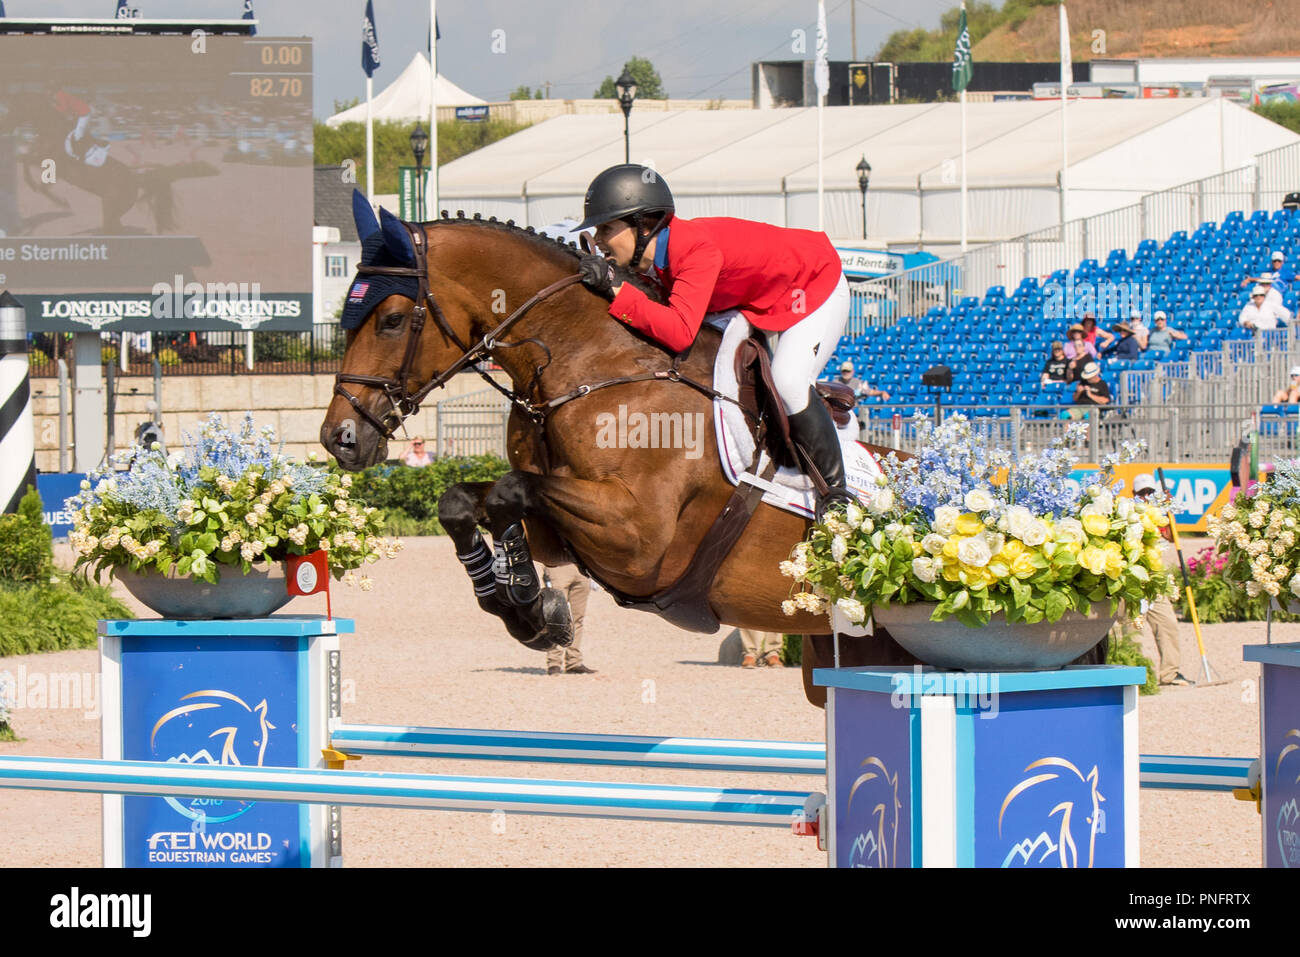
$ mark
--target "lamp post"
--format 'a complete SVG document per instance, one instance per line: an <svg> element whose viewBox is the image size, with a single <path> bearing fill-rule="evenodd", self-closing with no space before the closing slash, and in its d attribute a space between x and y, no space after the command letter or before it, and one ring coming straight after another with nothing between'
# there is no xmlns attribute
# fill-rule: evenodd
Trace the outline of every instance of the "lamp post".
<svg viewBox="0 0 1300 957"><path fill-rule="evenodd" d="M616 82L616 90L625 121L625 163L630 163L630 146L629 117L637 91L637 84L626 66Z"/></svg>
<svg viewBox="0 0 1300 957"><path fill-rule="evenodd" d="M862 214L862 239L867 239L867 224L866 199L870 176L872 168L866 160L864 155L860 161L855 167L861 196Z"/></svg>
<svg viewBox="0 0 1300 957"><path fill-rule="evenodd" d="M424 210L423 160L429 143L429 136L418 122L410 137L410 145L416 161L415 195L413 204L416 221L423 221L428 214Z"/></svg>

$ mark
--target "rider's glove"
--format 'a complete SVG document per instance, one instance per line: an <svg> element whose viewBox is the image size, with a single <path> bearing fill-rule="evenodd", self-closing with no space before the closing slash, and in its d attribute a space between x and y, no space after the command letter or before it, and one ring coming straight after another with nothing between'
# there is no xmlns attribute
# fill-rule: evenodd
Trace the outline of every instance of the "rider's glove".
<svg viewBox="0 0 1300 957"><path fill-rule="evenodd" d="M587 255L582 257L579 267L579 273L585 286L600 295L612 300L615 274L613 264L600 255Z"/></svg>

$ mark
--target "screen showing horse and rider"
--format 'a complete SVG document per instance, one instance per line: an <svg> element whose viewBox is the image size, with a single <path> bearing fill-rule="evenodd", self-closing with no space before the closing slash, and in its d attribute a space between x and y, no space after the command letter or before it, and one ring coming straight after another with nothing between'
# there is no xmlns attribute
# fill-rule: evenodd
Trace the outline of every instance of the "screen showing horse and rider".
<svg viewBox="0 0 1300 957"><path fill-rule="evenodd" d="M33 330L109 329L306 328L310 322L311 259L304 235L312 216L312 49L310 40L188 35L180 36L0 36L0 283L28 301L28 321Z"/></svg>

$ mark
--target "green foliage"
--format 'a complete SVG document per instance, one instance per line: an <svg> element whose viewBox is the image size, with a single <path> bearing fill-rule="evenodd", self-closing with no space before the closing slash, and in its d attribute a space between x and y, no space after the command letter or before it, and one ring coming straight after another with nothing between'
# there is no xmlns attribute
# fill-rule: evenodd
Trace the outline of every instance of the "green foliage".
<svg viewBox="0 0 1300 957"><path fill-rule="evenodd" d="M97 640L97 620L102 619L134 618L133 612L113 596L111 587L87 582L79 578L60 575L57 581L19 587L0 587L0 657L79 648L94 648Z"/></svg>
<svg viewBox="0 0 1300 957"><path fill-rule="evenodd" d="M540 100L544 98L543 91L539 87L535 92L529 87L525 85L521 85L510 93L508 99L513 101L520 100Z"/></svg>
<svg viewBox="0 0 1300 957"><path fill-rule="evenodd" d="M1251 108L1257 114L1294 132L1300 133L1300 103L1276 101L1272 103L1258 105Z"/></svg>
<svg viewBox="0 0 1300 957"><path fill-rule="evenodd" d="M15 514L0 516L0 581L20 583L44 582L50 578L53 566L52 537L49 527L44 524L40 498L34 487L29 485Z"/></svg>
<svg viewBox="0 0 1300 957"><path fill-rule="evenodd" d="M1157 694L1159 690L1158 679L1152 662L1143 655L1139 642L1127 632L1117 636L1112 635L1107 651L1106 664L1144 667L1147 672L1147 682L1139 689L1141 695L1150 695Z"/></svg>
<svg viewBox="0 0 1300 957"><path fill-rule="evenodd" d="M876 60L893 62L908 61L943 62L952 60L956 43L961 7L954 7L941 14L939 28L935 30L916 29L896 31L890 35L875 56ZM967 6L967 20L972 47L995 29L1005 25L1014 31L1018 29L1037 7L1057 6L1055 0L1009 0L999 9L991 3L976 0ZM974 67L978 71L978 59Z"/></svg>
<svg viewBox="0 0 1300 957"><path fill-rule="evenodd" d="M378 193L398 193L398 167L415 165L410 145L410 135L416 124L399 122L376 122L374 126L375 186ZM438 122L438 164L443 165L523 129L528 125L495 119L480 122ZM356 183L365 184L365 123L344 123L335 129L317 121L314 125L315 162L321 165L340 165L347 159L355 163Z"/></svg>
<svg viewBox="0 0 1300 957"><path fill-rule="evenodd" d="M1249 597L1242 588L1234 587L1223 574L1228 565L1227 557L1216 553L1208 546L1190 560L1188 581L1196 607L1198 620L1203 624L1242 621L1261 621L1266 619L1268 611L1268 597L1262 594L1254 598ZM1180 619L1191 620L1185 590L1181 590L1174 600ZM1288 622L1300 620L1300 616L1274 610L1273 621Z"/></svg>
<svg viewBox="0 0 1300 957"><path fill-rule="evenodd" d="M435 535L445 533L437 518L438 501L445 490L455 483L495 481L509 472L509 464L496 455L439 458L427 467L383 464L371 467L356 475L353 487L354 494L382 512L388 532L394 535Z"/></svg>
<svg viewBox="0 0 1300 957"><path fill-rule="evenodd" d="M802 666L802 635L784 634L781 656L783 661L787 666L794 667Z"/></svg>
<svg viewBox="0 0 1300 957"><path fill-rule="evenodd" d="M634 56L623 66L637 82L636 99L667 99L668 95L663 88L662 80L650 60ZM617 99L616 77L607 75L592 96L597 99Z"/></svg>

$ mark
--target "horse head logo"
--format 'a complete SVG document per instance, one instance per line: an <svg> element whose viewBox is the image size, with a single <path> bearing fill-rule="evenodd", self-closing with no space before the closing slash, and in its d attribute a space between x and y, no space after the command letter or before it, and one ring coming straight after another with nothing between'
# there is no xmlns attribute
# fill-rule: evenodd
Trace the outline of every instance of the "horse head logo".
<svg viewBox="0 0 1300 957"><path fill-rule="evenodd" d="M262 766L270 734L275 727L267 718L268 706L265 699L252 706L233 693L217 690L201 690L184 695L179 699L181 703L158 719L151 732L150 747L155 754L164 754L167 762L176 763ZM196 801L185 799L186 807L177 798L167 797L167 801L177 812L201 825L206 822L220 823L237 817L253 806L253 802L232 802L238 807L234 812L218 817L211 816L205 808L211 804L222 805L226 802Z"/></svg>
<svg viewBox="0 0 1300 957"><path fill-rule="evenodd" d="M850 853L850 866L867 867L896 867L898 816L901 805L898 798L898 773L890 774L881 758L873 756L863 761L860 766L864 771L855 779L849 793L845 817L853 821L854 798L859 798L859 815L865 815L869 827L859 831Z"/></svg>
<svg viewBox="0 0 1300 957"><path fill-rule="evenodd" d="M1282 866L1289 867L1300 863L1300 803L1294 795L1279 807L1275 825L1276 835ZM1281 785L1282 764L1292 755L1300 759L1300 729L1290 729L1283 736L1284 745L1279 752L1275 765L1275 775ZM1287 765L1297 765L1296 771L1300 771L1300 760L1293 760ZM1300 783L1299 772L1292 783Z"/></svg>
<svg viewBox="0 0 1300 957"><path fill-rule="evenodd" d="M1098 789L1099 773L1095 766L1086 776L1066 758L1045 757L1025 767L1026 775L1038 769L1058 768L1063 770L1045 770L1025 778L1009 791L1002 804L998 819L998 834L1002 836L1004 820L1011 805L1019 800L1013 818L1024 822L1019 829L1025 836L1012 844L1001 866L1044 866L1080 867L1080 843L1087 844L1086 867L1093 866L1096 839L1103 817L1100 805L1105 799Z"/></svg>

